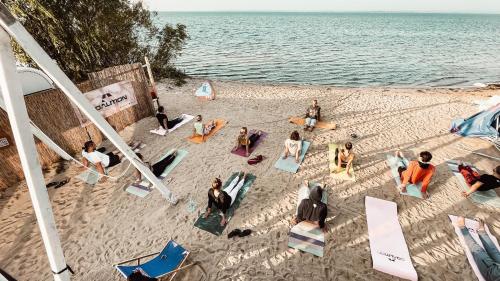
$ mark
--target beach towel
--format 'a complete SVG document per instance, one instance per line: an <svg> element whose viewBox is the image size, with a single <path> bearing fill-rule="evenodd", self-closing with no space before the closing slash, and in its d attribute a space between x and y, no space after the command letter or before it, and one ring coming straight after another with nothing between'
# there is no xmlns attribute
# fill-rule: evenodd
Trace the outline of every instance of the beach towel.
<svg viewBox="0 0 500 281"><path fill-rule="evenodd" d="M216 124L216 127L207 135L205 135L205 141L207 140L218 132L221 128L225 126L226 122L226 121L221 119L217 119L215 120ZM194 136L188 137L188 140L194 143L200 144L203 143L202 138L202 136L198 135Z"/></svg>
<svg viewBox="0 0 500 281"><path fill-rule="evenodd" d="M275 168L292 173L297 173L298 170L300 166L304 159L308 149L310 147L311 143L307 141L302 141L302 147L301 154L299 157L299 163L295 163L295 156L291 155L290 154L288 158L285 159L281 158L285 155L283 154L282 154L275 164Z"/></svg>
<svg viewBox="0 0 500 281"><path fill-rule="evenodd" d="M324 248L325 244L325 237L323 231L317 225L306 222L301 222L293 227L290 231L289 236L288 247L293 248L300 250L304 252L310 253L316 256L323 257ZM310 188L318 184L311 182L308 187L302 185L298 192L297 201L297 209L301 202L305 198L309 198ZM323 189L322 202L327 204L327 189Z"/></svg>
<svg viewBox="0 0 500 281"><path fill-rule="evenodd" d="M145 198L152 190L151 184L147 181L143 180L142 182L138 183L134 183L126 188L126 191L131 194L138 196L138 197Z"/></svg>
<svg viewBox="0 0 500 281"><path fill-rule="evenodd" d="M252 153L257 147L266 137L268 133L262 132L260 137L255 143L252 147L249 148L249 157ZM246 155L246 151L245 147L241 147L241 146L237 149L232 148L234 149L230 152L232 153L243 157L247 157ZM259 130L250 130L248 135L252 135L252 134L257 132Z"/></svg>
<svg viewBox="0 0 500 281"><path fill-rule="evenodd" d="M335 153L336 149L340 146L337 144L329 144L329 164L330 174L332 178L343 180L355 181L355 176L353 166L352 164L349 170L350 174L350 175L351 176L347 175L347 171L343 167L341 171L342 172L337 172L337 163L335 160Z"/></svg>
<svg viewBox="0 0 500 281"><path fill-rule="evenodd" d="M213 90L211 84L207 81L205 82L204 82L200 88L198 88L195 94L195 96L200 97L211 97L213 93Z"/></svg>
<svg viewBox="0 0 500 281"><path fill-rule="evenodd" d="M365 198L366 214L370 248L373 264L373 268L379 271L408 280L417 281L418 279L417 272L413 266L405 239L400 225L398 219L396 203L367 196Z"/></svg>
<svg viewBox="0 0 500 281"><path fill-rule="evenodd" d="M448 215L452 223L456 233L463 248L469 262L473 270L479 281L486 281L481 274L473 257L472 254L466 244L463 235L460 230L455 224L458 217L453 215ZM465 225L470 231L469 232L474 240L482 247L484 248L482 243L478 235L475 230L478 228L478 222L474 220L465 218ZM491 233L487 225L485 223L485 230L488 235L499 250L500 252L500 247L497 239Z"/></svg>
<svg viewBox="0 0 500 281"><path fill-rule="evenodd" d="M317 128L319 128L331 130L335 130L337 126L334 122L328 122L318 121L315 126ZM293 123L300 126L304 126L305 124L305 119L303 118L295 117L291 117L289 120L290 123Z"/></svg>
<svg viewBox="0 0 500 281"><path fill-rule="evenodd" d="M471 201L477 204L483 204L498 208L500 208L500 198L497 193L493 190L486 191L477 191L471 194L469 197ZM447 160L447 164L449 168L453 173L456 177L459 183L460 188L464 191L468 191L470 187L465 180L463 176L458 170L458 163L453 160ZM469 164L466 165L470 166L477 172L476 168Z"/></svg>
<svg viewBox="0 0 500 281"><path fill-rule="evenodd" d="M409 162L406 158L403 158L397 157L393 155L387 154L387 162L390 169L391 174L394 179L396 183L396 187L398 187L401 183L401 179L399 175L398 168L400 166L403 164L408 168ZM417 184L408 184L406 189L408 190L404 193L400 190L399 189L400 194L404 195L411 196L418 198L423 199L423 197L421 191L421 183Z"/></svg>
<svg viewBox="0 0 500 281"><path fill-rule="evenodd" d="M243 186L240 190L235 200L231 206L226 212L226 217L227 223L223 226L220 225L222 218L218 209L214 207L211 212L208 218L204 218L204 213L202 213L196 221L194 226L206 231L215 235L220 236L226 227L229 223L235 211L240 205L246 194L257 177L249 173ZM226 188L231 182L239 173L233 173L225 183L222 189Z"/></svg>
<svg viewBox="0 0 500 281"><path fill-rule="evenodd" d="M189 122L193 119L194 119L194 116L186 114L182 114L181 117L182 117L182 121L174 126L173 128L169 129L168 128L168 133L170 133L179 128L185 124ZM167 132L167 130L166 130L161 127L157 129L150 130L151 133L160 135L165 136Z"/></svg>

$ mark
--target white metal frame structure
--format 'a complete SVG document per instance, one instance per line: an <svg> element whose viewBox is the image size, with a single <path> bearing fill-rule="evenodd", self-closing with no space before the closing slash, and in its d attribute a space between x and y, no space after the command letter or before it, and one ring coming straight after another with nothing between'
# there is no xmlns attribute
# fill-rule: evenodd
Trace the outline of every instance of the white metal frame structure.
<svg viewBox="0 0 500 281"><path fill-rule="evenodd" d="M70 278L56 226L38 157L33 136L21 86L16 69L15 59L11 48L10 39L14 39L65 94L101 131L124 155L141 173L148 180L158 189L167 200L174 204L178 201L167 187L140 161L128 145L123 141L119 135L95 109L81 92L47 54L22 25L10 12L6 6L0 1L0 88L2 92L5 108L7 112L23 169L34 209L55 281L68 281Z"/></svg>

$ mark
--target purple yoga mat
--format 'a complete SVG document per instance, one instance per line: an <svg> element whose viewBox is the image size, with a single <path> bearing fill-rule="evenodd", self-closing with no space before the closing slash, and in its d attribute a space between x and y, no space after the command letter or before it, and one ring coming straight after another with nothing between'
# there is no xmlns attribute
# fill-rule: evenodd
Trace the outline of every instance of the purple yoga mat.
<svg viewBox="0 0 500 281"><path fill-rule="evenodd" d="M249 157L252 153L262 141L266 138L267 134L268 133L262 132L261 136L253 146L249 148ZM231 152L231 153L244 157L246 157L246 149L243 147L241 147L236 150L234 148ZM259 130L250 130L248 135L252 135L252 134L257 132Z"/></svg>

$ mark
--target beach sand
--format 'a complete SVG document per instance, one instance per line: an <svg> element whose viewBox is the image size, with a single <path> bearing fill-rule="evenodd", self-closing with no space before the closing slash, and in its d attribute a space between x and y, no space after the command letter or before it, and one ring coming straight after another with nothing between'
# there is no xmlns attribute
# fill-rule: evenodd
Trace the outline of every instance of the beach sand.
<svg viewBox="0 0 500 281"><path fill-rule="evenodd" d="M155 161L171 148L184 148L190 153L169 176L173 179L167 186L182 199L173 207L156 190L143 200L123 190L133 180L131 171L119 180L90 187L73 177L81 171L76 164L60 163L45 171L46 182L71 177L70 183L58 189L48 189L67 263L77 272L71 280L124 280L111 266L116 262L160 250L171 237L191 251L190 261L199 262L185 272L178 274L175 280L399 280L394 277L372 269L363 197L370 196L397 202L401 226L420 280L476 280L447 215L483 216L496 237L500 237L500 217L497 209L475 205L461 196L458 183L444 162L451 158L468 160L484 171L489 171L499 163L460 149L466 148L498 157L498 152L485 141L462 138L448 133L451 119L461 116L469 116L476 111L473 100L488 97L496 92L483 90L338 88L322 86L267 85L233 82L214 82L218 99L210 102L197 100L193 93L202 80L191 80L181 88L171 88L165 83L159 85L160 99L171 119L182 113L203 115L205 120L220 118L230 121L220 132L203 144L193 144L186 141L192 130L192 122L164 137L148 133L158 125L154 117L141 120L120 133L127 140L140 140L148 145L141 151L147 160ZM20 280L51 280L51 273L25 182L3 192L0 202L0 267ZM328 185L329 219L330 229L323 259L287 248L289 222L295 210L298 184L305 179L323 182ZM222 236L218 237L194 227L194 222L207 205L207 193L212 177L220 175L224 181L235 171L246 171L255 174L257 178ZM385 161L387 154L398 149L413 157L423 150L430 150L434 156L432 161L437 167L437 173L430 188L431 199L425 201L399 195ZM351 141L358 156L355 168L357 182L333 180L328 175L328 143ZM298 130L312 145L298 173L291 174L275 170L274 164L282 151L283 142L293 130ZM230 153L240 126L267 131L269 135L254 153L266 156L264 162L250 167L244 158ZM306 132L287 121L288 117L303 114L313 98L319 99L323 119L336 121L338 130ZM250 228L254 232L250 237L229 239L226 234L234 228ZM197 204L194 212L189 211L188 202L191 198ZM129 165L127 161L111 173L118 174ZM355 140L349 136L353 133L359 136Z"/></svg>

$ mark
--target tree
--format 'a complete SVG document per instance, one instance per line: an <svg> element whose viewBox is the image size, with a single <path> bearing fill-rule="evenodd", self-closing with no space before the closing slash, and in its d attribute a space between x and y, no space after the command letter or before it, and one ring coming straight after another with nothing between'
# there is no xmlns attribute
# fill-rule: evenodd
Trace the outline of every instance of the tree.
<svg viewBox="0 0 500 281"><path fill-rule="evenodd" d="M144 56L150 56L154 74L158 79L170 77L182 82L186 75L176 69L172 61L180 55L183 47L188 37L185 26L179 24L174 27L167 24L161 29L154 25L152 19L157 15L145 8L141 1L113 0L6 0L5 4L44 49L59 65L62 69L73 81L80 82L87 79L87 73L97 71L112 66L143 61ZM36 66L26 53L14 42L13 45L16 56L19 61L28 65Z"/></svg>

